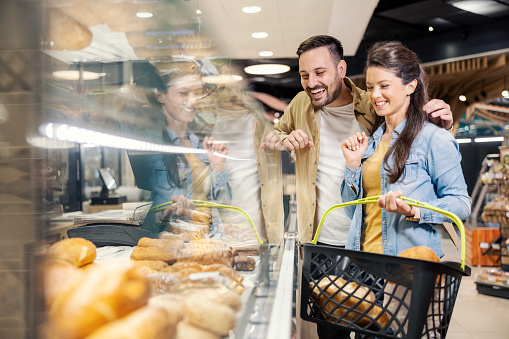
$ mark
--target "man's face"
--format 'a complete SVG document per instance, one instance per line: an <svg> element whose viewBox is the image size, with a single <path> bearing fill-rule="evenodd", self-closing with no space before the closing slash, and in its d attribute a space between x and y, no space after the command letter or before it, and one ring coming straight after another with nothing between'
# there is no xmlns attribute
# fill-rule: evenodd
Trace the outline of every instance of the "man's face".
<svg viewBox="0 0 509 339"><path fill-rule="evenodd" d="M314 107L318 107L329 106L334 107L339 105L336 101L338 100L342 87L342 83L339 72L343 70L343 61L336 67L333 62L328 47L319 47L305 52L300 55L299 62L299 71L301 78L301 83L303 88L308 94Z"/></svg>

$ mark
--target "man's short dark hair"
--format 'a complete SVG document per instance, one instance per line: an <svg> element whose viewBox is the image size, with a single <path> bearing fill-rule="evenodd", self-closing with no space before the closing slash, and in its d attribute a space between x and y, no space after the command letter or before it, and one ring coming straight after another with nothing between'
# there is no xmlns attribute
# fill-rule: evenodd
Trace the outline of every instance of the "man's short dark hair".
<svg viewBox="0 0 509 339"><path fill-rule="evenodd" d="M343 58L343 48L341 42L335 38L331 36L325 35L318 35L309 38L302 42L299 46L296 53L299 57L303 53L310 50L321 47L328 47L333 62L337 65Z"/></svg>

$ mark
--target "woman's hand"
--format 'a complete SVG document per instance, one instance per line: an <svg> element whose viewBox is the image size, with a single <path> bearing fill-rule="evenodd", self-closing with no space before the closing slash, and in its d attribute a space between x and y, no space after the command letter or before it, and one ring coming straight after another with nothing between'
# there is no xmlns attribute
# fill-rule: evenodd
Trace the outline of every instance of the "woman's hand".
<svg viewBox="0 0 509 339"><path fill-rule="evenodd" d="M344 156L346 160L346 164L349 168L353 170L359 168L361 164L361 160L367 148L368 144L368 138L364 132L358 132L353 136L344 141L341 146L342 151Z"/></svg>
<svg viewBox="0 0 509 339"><path fill-rule="evenodd" d="M228 148L222 143L216 142L213 137L205 137L205 138L202 144L204 149L208 151L206 154L208 161L209 159L210 166L213 172L220 173L224 168L225 158L214 155L213 152L219 153L224 155L228 155Z"/></svg>
<svg viewBox="0 0 509 339"><path fill-rule="evenodd" d="M407 216L411 217L415 216L414 207L407 204L399 198L404 194L401 192L393 192L391 191L381 196L377 201L377 206L384 209L388 212L392 212L401 214Z"/></svg>
<svg viewBox="0 0 509 339"><path fill-rule="evenodd" d="M169 220L172 216L176 217L178 216L187 215L186 211L190 209L195 209L196 205L193 201L181 195L182 196L175 196L170 199L173 203L168 206L164 211L161 211L156 214L156 222L161 222Z"/></svg>

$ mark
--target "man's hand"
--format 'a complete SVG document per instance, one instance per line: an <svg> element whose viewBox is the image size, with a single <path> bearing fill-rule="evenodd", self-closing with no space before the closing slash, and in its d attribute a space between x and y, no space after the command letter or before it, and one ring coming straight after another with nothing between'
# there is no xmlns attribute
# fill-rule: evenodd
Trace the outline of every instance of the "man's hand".
<svg viewBox="0 0 509 339"><path fill-rule="evenodd" d="M357 169L361 164L361 160L367 148L368 144L368 138L364 132L358 133L344 141L341 146L342 151L346 161L346 165L353 170Z"/></svg>
<svg viewBox="0 0 509 339"><path fill-rule="evenodd" d="M452 112L450 108L450 105L439 99L433 99L426 103L423 108L425 112L429 114L429 121L435 124L440 127L447 129L451 128L453 123L453 119Z"/></svg>
<svg viewBox="0 0 509 339"><path fill-rule="evenodd" d="M296 130L291 132L289 136L283 141L283 144L286 149L291 151L294 150L309 147L314 147L314 142L310 141L308 135L303 131L299 129Z"/></svg>
<svg viewBox="0 0 509 339"><path fill-rule="evenodd" d="M275 131L271 131L266 135L265 139L266 140L259 145L260 149L266 149L264 148L279 150L285 150L285 149L282 144L279 136Z"/></svg>
<svg viewBox="0 0 509 339"><path fill-rule="evenodd" d="M217 173L221 172L224 168L225 158L214 155L213 152L219 153L224 155L228 155L228 148L222 143L215 142L214 137L206 137L202 143L203 149L207 150L206 156L209 161L210 165L212 171Z"/></svg>

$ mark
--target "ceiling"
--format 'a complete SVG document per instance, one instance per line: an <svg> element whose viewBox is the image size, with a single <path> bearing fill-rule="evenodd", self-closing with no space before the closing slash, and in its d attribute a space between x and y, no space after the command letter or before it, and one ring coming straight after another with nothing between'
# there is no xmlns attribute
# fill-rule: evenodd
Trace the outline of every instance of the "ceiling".
<svg viewBox="0 0 509 339"><path fill-rule="evenodd" d="M187 57L222 56L230 58L252 90L268 93L288 102L301 89L298 73L298 61L295 52L301 41L313 35L322 34L333 35L343 42L348 67L347 75L363 88L363 66L367 49L373 43L380 40L399 40L416 52L426 66L434 87L433 95L449 102L455 116L459 118L465 111L466 105L455 100L460 92L468 92L471 103L474 96L487 102L497 99L502 88L504 74L509 80L509 0L487 0L475 1L453 0L325 0L316 1L302 0L46 0L49 9L63 12L90 31L91 40L85 48L63 48L58 45L47 45L47 53L68 64L80 60L105 62L144 59L152 61ZM243 67L258 63L284 63L291 67L289 72L277 75L255 76L242 73ZM241 7L256 5L262 9L258 14L244 14ZM254 39L250 34L261 31L268 32L268 38ZM152 18L136 18L139 10L154 13ZM258 52L269 50L274 53L272 57L259 57ZM506 105L504 99L496 105ZM433 26L435 30L429 31L428 26Z"/></svg>

